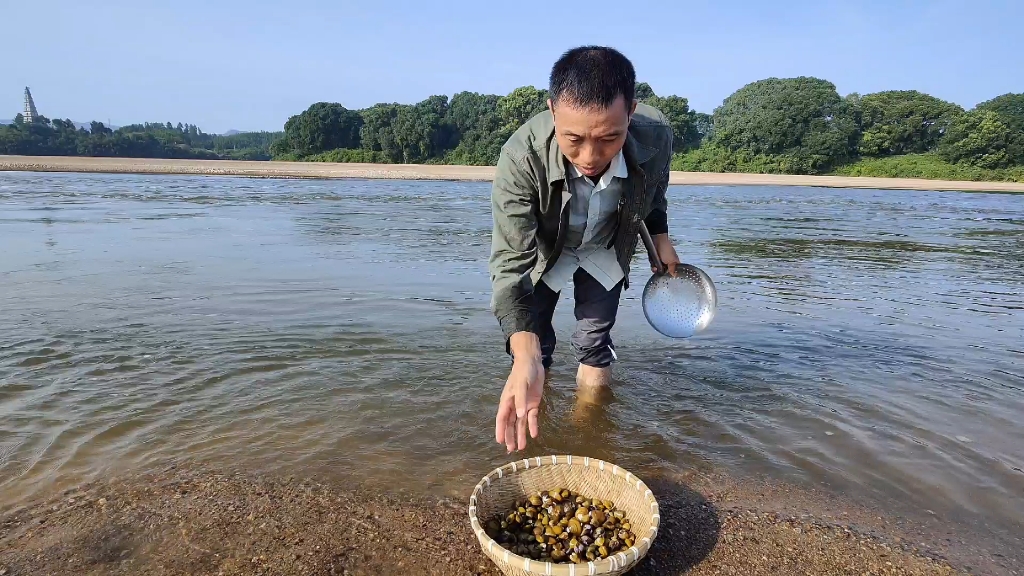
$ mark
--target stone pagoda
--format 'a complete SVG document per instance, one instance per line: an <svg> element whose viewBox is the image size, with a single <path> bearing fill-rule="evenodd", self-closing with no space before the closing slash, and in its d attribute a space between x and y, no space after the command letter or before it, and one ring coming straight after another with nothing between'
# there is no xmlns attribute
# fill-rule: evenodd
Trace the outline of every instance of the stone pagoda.
<svg viewBox="0 0 1024 576"><path fill-rule="evenodd" d="M25 87L24 96L24 107L23 118L25 123L31 123L39 116L32 96L29 87Z"/></svg>

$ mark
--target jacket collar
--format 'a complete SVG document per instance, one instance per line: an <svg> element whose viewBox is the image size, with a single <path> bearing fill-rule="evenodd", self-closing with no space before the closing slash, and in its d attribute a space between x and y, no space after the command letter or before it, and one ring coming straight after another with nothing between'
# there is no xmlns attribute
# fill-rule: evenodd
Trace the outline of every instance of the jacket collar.
<svg viewBox="0 0 1024 576"><path fill-rule="evenodd" d="M633 126L631 123L622 151L628 168L631 173L636 172L643 163L651 159L659 150L655 147L649 146L638 141L633 134ZM572 174L569 168L569 161L562 153L554 134L554 126L550 138L550 144L548 148L548 171L549 183L566 180L567 174Z"/></svg>

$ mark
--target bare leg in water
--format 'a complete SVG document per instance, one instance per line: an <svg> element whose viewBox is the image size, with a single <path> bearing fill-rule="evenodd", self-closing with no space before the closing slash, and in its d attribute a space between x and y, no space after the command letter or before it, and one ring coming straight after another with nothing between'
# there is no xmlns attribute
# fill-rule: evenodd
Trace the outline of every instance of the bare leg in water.
<svg viewBox="0 0 1024 576"><path fill-rule="evenodd" d="M601 415L614 396L612 389L611 367L599 368L592 367L580 364L577 374L577 380L576 401L569 415L570 419L578 424L584 424L593 420Z"/></svg>
<svg viewBox="0 0 1024 576"><path fill-rule="evenodd" d="M612 378L611 367L598 368L580 364L577 373L577 393L580 401L595 403L602 403L612 398Z"/></svg>

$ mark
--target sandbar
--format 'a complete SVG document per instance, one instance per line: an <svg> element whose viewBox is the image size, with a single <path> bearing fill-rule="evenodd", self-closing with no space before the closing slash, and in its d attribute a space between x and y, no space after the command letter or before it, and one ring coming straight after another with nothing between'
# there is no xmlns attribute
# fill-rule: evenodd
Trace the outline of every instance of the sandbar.
<svg viewBox="0 0 1024 576"><path fill-rule="evenodd" d="M493 180L495 168L488 166L431 165L423 164L384 164L170 159L42 156L18 156L0 155L0 171L72 172L87 173L197 175L278 178L310 178L323 179L344 178L367 179L470 181L488 182ZM689 172L672 171L669 184L705 186L808 186L812 187L991 192L1005 192L1024 193L1024 183L933 180L916 178L896 178Z"/></svg>

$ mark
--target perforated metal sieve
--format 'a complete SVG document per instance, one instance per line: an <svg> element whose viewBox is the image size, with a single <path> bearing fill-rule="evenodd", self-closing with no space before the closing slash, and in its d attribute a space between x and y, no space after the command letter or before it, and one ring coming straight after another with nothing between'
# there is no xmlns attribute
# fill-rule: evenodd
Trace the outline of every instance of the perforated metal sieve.
<svg viewBox="0 0 1024 576"><path fill-rule="evenodd" d="M717 308L717 293L714 283L704 271L693 265L680 263L676 267L677 277L669 275L658 254L645 224L641 222L641 234L652 265L657 271L651 277L644 288L642 296L642 307L649 324L660 333L671 338L684 338L689 337L705 329L713 319Z"/></svg>

